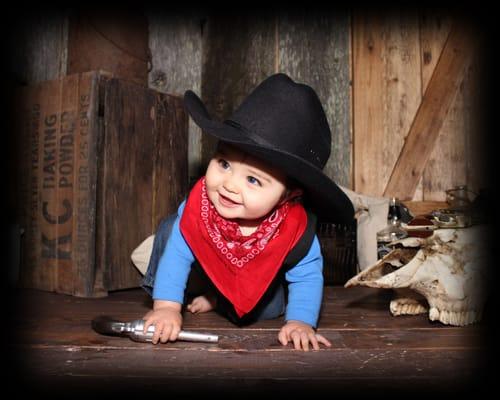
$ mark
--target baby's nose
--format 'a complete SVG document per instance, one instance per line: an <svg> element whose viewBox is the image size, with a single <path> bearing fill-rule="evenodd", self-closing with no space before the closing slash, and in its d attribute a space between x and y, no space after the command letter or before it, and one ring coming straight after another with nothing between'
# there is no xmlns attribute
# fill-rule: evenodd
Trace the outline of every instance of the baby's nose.
<svg viewBox="0 0 500 400"><path fill-rule="evenodd" d="M228 192L235 193L239 193L239 190L238 185L234 178L235 177L228 177L224 182L223 186Z"/></svg>

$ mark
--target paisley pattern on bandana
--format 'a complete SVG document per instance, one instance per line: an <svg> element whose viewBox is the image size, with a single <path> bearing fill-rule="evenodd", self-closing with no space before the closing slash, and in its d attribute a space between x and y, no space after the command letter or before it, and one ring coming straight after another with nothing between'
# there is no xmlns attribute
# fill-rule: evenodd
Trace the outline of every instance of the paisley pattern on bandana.
<svg viewBox="0 0 500 400"><path fill-rule="evenodd" d="M209 278L216 287L233 305L236 313L240 317L250 312L260 300L281 268L286 257L304 234L307 224L307 215L301 203L295 200L284 201L262 222L254 233L248 236L243 236L237 223L220 216L208 198L203 177L195 184L188 197L180 222L180 229L183 236L197 260Z"/></svg>
<svg viewBox="0 0 500 400"><path fill-rule="evenodd" d="M201 206L200 215L211 240L214 251L218 252L231 264L237 267L242 268L251 260L259 256L266 247L269 242L279 236L279 227L282 221L286 218L289 208L289 202L285 202L281 205L268 217L260 224L256 231L249 236L243 236L237 223L226 219L220 216L214 206L209 200L206 189L205 181L203 178L201 190Z"/></svg>

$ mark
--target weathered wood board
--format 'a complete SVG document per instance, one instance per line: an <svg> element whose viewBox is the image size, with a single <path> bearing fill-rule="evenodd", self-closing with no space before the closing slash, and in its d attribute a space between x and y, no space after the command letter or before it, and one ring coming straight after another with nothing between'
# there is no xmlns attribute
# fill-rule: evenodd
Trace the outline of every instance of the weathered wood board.
<svg viewBox="0 0 500 400"><path fill-rule="evenodd" d="M400 13L378 14L354 13L353 18L353 48L353 93L354 155L354 190L368 195L382 196L421 99L419 38L418 21L417 15Z"/></svg>
<svg viewBox="0 0 500 400"><path fill-rule="evenodd" d="M201 95L215 118L227 117L255 85L271 73L281 71L314 87L323 102L333 134L332 155L324 171L341 184L367 195L382 195L431 76L439 59L451 26L451 12L434 9L399 10L395 8L383 14L364 10L297 13L293 11L242 16L226 15L212 15L200 9L185 13L153 9L147 12L150 55L137 43L144 35L137 35L128 44L116 39L116 32L90 20L90 28L96 36L88 41L102 40L100 47L109 45L108 54L121 54L113 59L142 61L141 74L149 67L148 80L150 87L162 92L182 95L189 88ZM474 193L490 184L484 169L484 155L487 149L481 130L479 99L481 95L479 77L484 60L475 58L444 118L437 140L411 200L441 201L445 199L445 190L466 183ZM44 18L32 17L24 27L18 27L14 58L18 82L30 83L64 76L68 65L68 48L79 42L72 40L76 22L65 13L54 13ZM213 148L213 142L190 120L189 125L189 176L194 178L202 174ZM120 47L131 50L127 56ZM462 23L469 20L464 14Z"/></svg>
<svg viewBox="0 0 500 400"><path fill-rule="evenodd" d="M468 67L473 54L474 43L469 32L461 26L454 24L449 35L433 74L426 88L424 96L406 137L384 192L385 196L395 196L402 199L411 199L420 180L428 160L433 150L446 117Z"/></svg>
<svg viewBox="0 0 500 400"><path fill-rule="evenodd" d="M104 299L77 299L56 294L24 291L18 294L17 313L13 322L16 332L12 347L24 380L30 382L39 390L50 390L53 386L79 388L79 393L139 390L143 393L155 390L187 396L217 391L233 395L238 391L264 394L274 390L280 393L309 393L384 394L389 387L392 393L422 392L435 394L442 390L448 393L473 387L480 392L487 366L486 327L484 323L466 327L453 327L430 321L426 315L399 317L391 316L388 309L391 292L361 287L356 288L326 287L318 331L332 342L332 347L306 353L294 350L292 345L282 346L276 338L284 319L261 321L245 327L237 327L215 313L184 314L184 329L220 335L218 344L179 342L155 345L133 342L126 338L103 336L91 331L91 320L98 315L108 315L124 320L140 318L151 307L151 301L143 290L117 292Z"/></svg>
<svg viewBox="0 0 500 400"><path fill-rule="evenodd" d="M350 17L348 11L337 15L323 15L316 13L288 16L284 15L277 18L278 51L276 55L278 71L286 73L296 81L306 83L315 89L325 110L332 134L331 154L327 164L324 169L325 173L339 184L348 187L352 187L352 151L351 106L350 58Z"/></svg>
<svg viewBox="0 0 500 400"><path fill-rule="evenodd" d="M148 63L150 58L148 44L148 20L141 12L133 12L127 11L123 8L110 10L102 9L97 12L90 9L71 12L68 17L67 64L67 73L72 74L98 70L110 71L114 77L134 82L147 88Z"/></svg>
<svg viewBox="0 0 500 400"><path fill-rule="evenodd" d="M149 46L151 53L151 69L148 75L149 87L160 92L182 96L186 90L192 90L200 95L202 78L202 30L205 19L195 13L190 13L186 15L174 15L156 10L152 10L147 13L149 25ZM189 176L195 178L201 174L201 129L189 118L188 147Z"/></svg>
<svg viewBox="0 0 500 400"><path fill-rule="evenodd" d="M65 78L28 87L18 92L16 99L17 133L23 138L19 143L19 218L25 233L22 239L22 253L21 282L23 286L83 296L104 295L106 291L138 286L140 276L130 261L130 254L139 243L156 230L159 220L174 211L187 192L187 119L180 98L159 93L132 83L110 78L97 72L71 75Z"/></svg>

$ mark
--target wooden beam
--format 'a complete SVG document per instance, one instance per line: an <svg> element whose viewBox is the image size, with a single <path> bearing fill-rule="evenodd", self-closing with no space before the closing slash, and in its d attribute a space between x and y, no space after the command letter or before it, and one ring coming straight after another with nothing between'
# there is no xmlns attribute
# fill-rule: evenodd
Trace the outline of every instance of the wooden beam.
<svg viewBox="0 0 500 400"><path fill-rule="evenodd" d="M393 196L403 199L412 199L427 162L431 154L446 116L472 57L473 51L473 37L470 31L465 27L454 24L424 95L422 101L414 119L388 183L384 192L384 196Z"/></svg>

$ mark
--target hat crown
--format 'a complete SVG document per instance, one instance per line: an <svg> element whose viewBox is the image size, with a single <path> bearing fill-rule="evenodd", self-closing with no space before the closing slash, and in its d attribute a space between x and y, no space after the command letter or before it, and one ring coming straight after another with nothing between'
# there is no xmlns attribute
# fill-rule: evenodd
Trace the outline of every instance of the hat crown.
<svg viewBox="0 0 500 400"><path fill-rule="evenodd" d="M332 222L351 221L354 214L354 209L349 199L330 177L321 171L324 167L330 155L331 133L324 110L315 91L307 85L295 83L286 74L275 74L265 80L251 92L230 118L223 123L212 119L201 99L193 91L185 91L184 102L186 109L193 119L203 130L219 140L238 146L251 155L268 162L286 172L289 177L294 179L306 192L305 200L316 211Z"/></svg>
<svg viewBox="0 0 500 400"><path fill-rule="evenodd" d="M251 92L226 123L245 131L249 138L259 144L300 157L318 168L323 169L330 155L331 139L331 134L325 113L318 97L313 89L307 85L295 83L286 75L281 73L273 75L265 80Z"/></svg>

